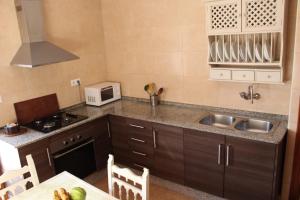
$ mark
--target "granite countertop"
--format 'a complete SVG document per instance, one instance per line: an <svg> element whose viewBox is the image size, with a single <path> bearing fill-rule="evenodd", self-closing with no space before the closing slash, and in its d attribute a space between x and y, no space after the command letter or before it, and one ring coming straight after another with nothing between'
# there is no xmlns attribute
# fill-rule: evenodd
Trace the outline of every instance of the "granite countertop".
<svg viewBox="0 0 300 200"><path fill-rule="evenodd" d="M70 129L108 114L139 119L162 124L178 126L179 127L193 129L201 131L210 132L223 135L232 136L259 141L276 144L280 142L286 134L287 126L287 116L261 113L245 111L227 109L203 106L199 106L173 103L165 103L154 108L153 108L146 102L130 98L127 98L99 107L80 105L72 107L68 111L75 114L85 115L89 117L89 118L71 125L46 134L29 129L26 134L12 137L3 136L0 129L0 142L4 142L16 148L18 148L31 143L60 133L66 130ZM273 122L274 126L271 132L266 134L260 133L254 133L236 130L232 128L221 128L199 124L199 120L211 112L222 114L228 114L240 118L250 118L269 120Z"/></svg>

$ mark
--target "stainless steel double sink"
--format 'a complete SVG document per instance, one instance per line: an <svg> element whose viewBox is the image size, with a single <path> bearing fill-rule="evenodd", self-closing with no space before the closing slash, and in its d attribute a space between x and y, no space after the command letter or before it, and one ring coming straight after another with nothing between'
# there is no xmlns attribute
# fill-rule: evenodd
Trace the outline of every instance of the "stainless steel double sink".
<svg viewBox="0 0 300 200"><path fill-rule="evenodd" d="M257 119L252 119L250 118L246 119L236 118L232 116L228 115L216 114L209 114L207 115L198 122L201 124L212 126L226 128L233 128L237 130L248 132L261 133L266 133L264 134L271 132L274 126L274 124L270 121L261 120Z"/></svg>

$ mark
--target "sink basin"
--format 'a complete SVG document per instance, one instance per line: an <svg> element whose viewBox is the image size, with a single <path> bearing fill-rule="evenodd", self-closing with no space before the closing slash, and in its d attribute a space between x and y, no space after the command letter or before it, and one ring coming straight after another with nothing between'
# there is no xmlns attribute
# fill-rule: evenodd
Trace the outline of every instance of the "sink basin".
<svg viewBox="0 0 300 200"><path fill-rule="evenodd" d="M237 123L235 127L237 130L253 132L258 133L268 133L272 130L273 126L273 124L272 123L268 121L252 119L247 119L249 120L243 120Z"/></svg>
<svg viewBox="0 0 300 200"><path fill-rule="evenodd" d="M213 126L222 127L227 127L231 126L235 121L235 118L231 116L216 114L210 114L208 115L202 119L201 119L199 123L201 124Z"/></svg>

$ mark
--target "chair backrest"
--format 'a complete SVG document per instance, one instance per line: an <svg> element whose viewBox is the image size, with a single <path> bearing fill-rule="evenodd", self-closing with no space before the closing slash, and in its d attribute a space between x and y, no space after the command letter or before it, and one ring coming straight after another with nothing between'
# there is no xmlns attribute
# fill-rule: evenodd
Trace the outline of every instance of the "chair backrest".
<svg viewBox="0 0 300 200"><path fill-rule="evenodd" d="M130 190L133 194L134 198L134 200L136 200L138 195L140 195L142 199L143 200L149 200L149 170L146 168L143 169L143 173L141 177L135 174L129 169L125 168L121 168L115 165L114 164L114 157L111 155L109 155L108 163L107 167L108 175L108 180L109 194L113 196L114 196L115 184L118 185L119 189L119 197L121 200L122 196L122 188L124 188L126 193L126 199L128 200L129 198L129 194ZM128 183L129 179L133 184ZM141 186L141 188L136 186L138 185L137 184ZM125 180L120 179L122 178L125 179Z"/></svg>
<svg viewBox="0 0 300 200"><path fill-rule="evenodd" d="M14 195L14 196L21 192L20 189L25 190L26 190L26 185L30 182L35 186L39 184L39 181L35 165L33 159L31 155L26 155L27 165L21 168L21 169L9 171L6 172L0 176L0 184L4 183L8 183L10 184L6 184L6 187L0 190L0 199L5 200L3 199L7 199L7 194ZM30 173L30 177L25 178L23 175L29 173Z"/></svg>

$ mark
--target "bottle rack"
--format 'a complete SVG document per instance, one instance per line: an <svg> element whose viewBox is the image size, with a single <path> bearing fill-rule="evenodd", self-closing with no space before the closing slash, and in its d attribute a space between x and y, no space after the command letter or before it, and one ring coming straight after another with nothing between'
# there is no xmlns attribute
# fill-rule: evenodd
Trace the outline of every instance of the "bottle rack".
<svg viewBox="0 0 300 200"><path fill-rule="evenodd" d="M276 32L272 33L265 33L243 34L216 35L209 36L209 54L208 63L212 65L222 65L245 66L266 66L281 67L282 59L281 52L282 38L280 32Z"/></svg>

